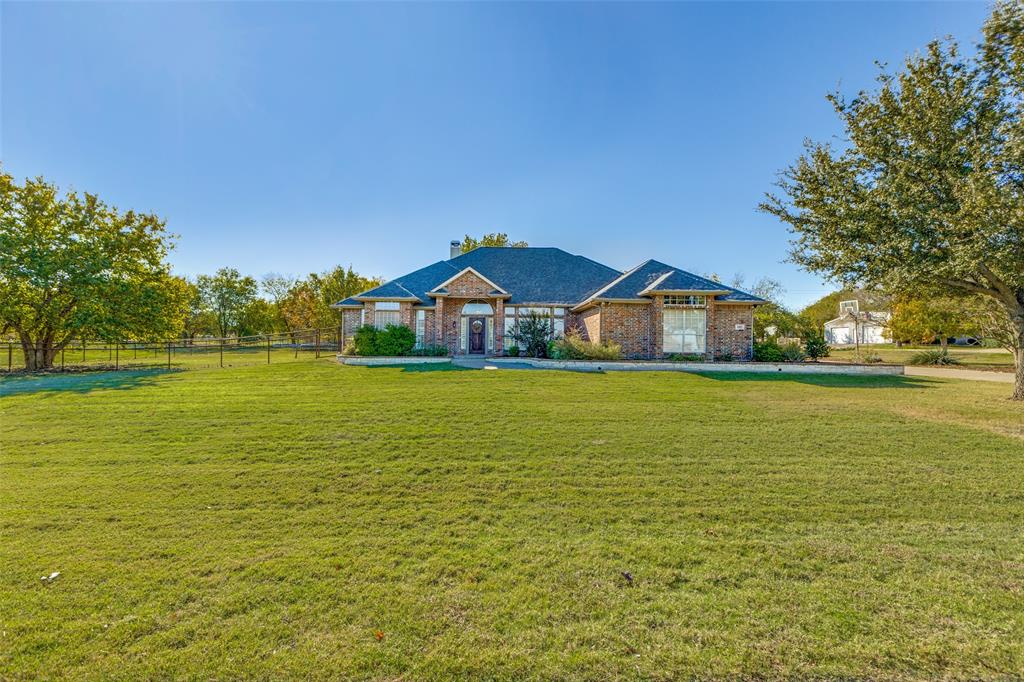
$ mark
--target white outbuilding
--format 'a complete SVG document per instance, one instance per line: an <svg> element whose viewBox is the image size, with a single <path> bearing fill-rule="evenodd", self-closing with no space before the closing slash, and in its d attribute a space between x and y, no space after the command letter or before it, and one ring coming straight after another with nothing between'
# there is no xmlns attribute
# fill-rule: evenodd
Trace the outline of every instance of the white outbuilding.
<svg viewBox="0 0 1024 682"><path fill-rule="evenodd" d="M884 333L890 318L890 312L859 312L859 302L855 300L839 302L839 317L828 321L824 325L824 334L826 342L832 345L881 344L887 341Z"/></svg>

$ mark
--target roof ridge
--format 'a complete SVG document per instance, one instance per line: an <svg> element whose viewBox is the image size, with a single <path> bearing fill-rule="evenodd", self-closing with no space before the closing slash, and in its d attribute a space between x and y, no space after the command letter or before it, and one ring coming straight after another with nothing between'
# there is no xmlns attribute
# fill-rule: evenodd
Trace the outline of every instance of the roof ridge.
<svg viewBox="0 0 1024 682"><path fill-rule="evenodd" d="M576 305L582 305L596 298L602 293L610 289L617 284L627 278L632 274L654 259L648 259L631 269L624 272L604 286L599 289Z"/></svg>
<svg viewBox="0 0 1024 682"><path fill-rule="evenodd" d="M678 270L671 269L659 276L652 282L639 291L636 295L640 296L647 292L652 291L665 280ZM671 265L666 267L672 267Z"/></svg>

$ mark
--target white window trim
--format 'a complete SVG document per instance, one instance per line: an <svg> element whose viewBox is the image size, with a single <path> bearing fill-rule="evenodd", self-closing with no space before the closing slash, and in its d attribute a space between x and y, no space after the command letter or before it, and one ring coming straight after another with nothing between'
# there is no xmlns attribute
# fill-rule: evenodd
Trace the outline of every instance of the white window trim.
<svg viewBox="0 0 1024 682"><path fill-rule="evenodd" d="M707 349L707 314L704 308L669 308L663 313L662 352L668 354L705 354ZM674 318L679 315L681 324L678 328L687 330L687 317L700 315L703 319L703 328L702 333L696 334L677 333L669 334L667 327L669 314ZM686 342L687 336L695 337L699 343L696 348L686 348ZM674 341L678 339L680 344L677 348L674 342L671 346L669 342L670 337Z"/></svg>

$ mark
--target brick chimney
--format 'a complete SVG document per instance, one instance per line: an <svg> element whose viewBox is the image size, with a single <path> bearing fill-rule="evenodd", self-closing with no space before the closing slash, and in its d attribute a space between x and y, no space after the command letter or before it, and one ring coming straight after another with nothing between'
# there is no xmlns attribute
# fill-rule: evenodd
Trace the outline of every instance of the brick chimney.
<svg viewBox="0 0 1024 682"><path fill-rule="evenodd" d="M457 240L452 240L450 243L450 258L454 258L462 254L462 250L461 245L461 241Z"/></svg>

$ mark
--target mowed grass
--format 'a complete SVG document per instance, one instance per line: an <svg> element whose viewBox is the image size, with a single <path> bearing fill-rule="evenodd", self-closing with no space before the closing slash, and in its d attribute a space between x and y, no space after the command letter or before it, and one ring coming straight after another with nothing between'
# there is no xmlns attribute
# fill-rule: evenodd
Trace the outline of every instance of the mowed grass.
<svg viewBox="0 0 1024 682"><path fill-rule="evenodd" d="M705 677L1005 678L1024 675L1024 413L1001 384L926 379L641 373L592 374L538 371L416 371L343 367L325 360L228 369L10 378L0 383L0 678L62 678L671 679ZM39 578L60 570L52 585Z"/></svg>
<svg viewBox="0 0 1024 682"><path fill-rule="evenodd" d="M950 346L949 354L971 369L992 369L1013 372L1013 356L1009 351L999 348L986 348ZM940 346L921 346L897 348L892 344L882 344L878 345L865 345L861 347L861 353L875 353L887 364L908 364L913 356L925 350L938 351ZM859 362L856 349L852 347L832 348L827 361Z"/></svg>

